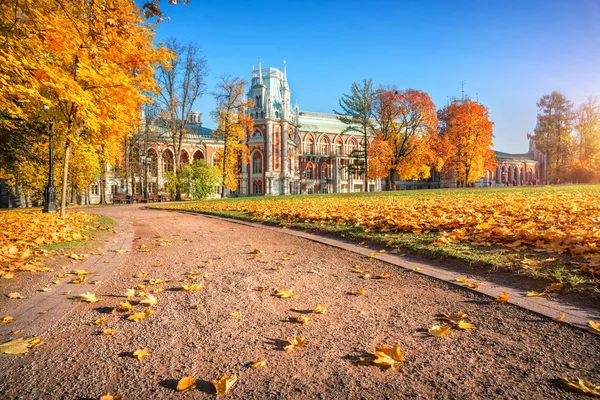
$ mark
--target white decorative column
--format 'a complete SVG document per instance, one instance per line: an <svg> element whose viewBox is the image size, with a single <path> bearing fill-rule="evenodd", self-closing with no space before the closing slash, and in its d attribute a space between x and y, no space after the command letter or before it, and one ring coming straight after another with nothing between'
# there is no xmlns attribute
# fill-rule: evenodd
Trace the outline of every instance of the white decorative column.
<svg viewBox="0 0 600 400"><path fill-rule="evenodd" d="M270 121L266 121L266 136L265 140L266 170L265 174L266 180L265 184L266 186L265 195L269 195L273 194L272 189L272 181L273 169L272 171L273 162L272 158L273 156L272 125Z"/></svg>
<svg viewBox="0 0 600 400"><path fill-rule="evenodd" d="M157 193L162 191L163 187L163 172L162 155L162 151L159 150L161 149L157 149Z"/></svg>
<svg viewBox="0 0 600 400"><path fill-rule="evenodd" d="M289 176L288 169L288 123L284 121L282 129L282 134L281 169L281 190L280 194L286 195L289 194L289 189L288 180Z"/></svg>

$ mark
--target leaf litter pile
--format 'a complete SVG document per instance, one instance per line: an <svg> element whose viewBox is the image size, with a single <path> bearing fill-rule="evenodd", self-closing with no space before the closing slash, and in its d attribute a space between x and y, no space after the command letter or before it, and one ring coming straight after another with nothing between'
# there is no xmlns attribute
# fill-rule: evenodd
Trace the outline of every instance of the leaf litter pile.
<svg viewBox="0 0 600 400"><path fill-rule="evenodd" d="M82 212L68 212L63 220L57 213L44 213L40 211L22 210L0 210L0 279L9 279L14 278L16 272L50 272L36 258L47 255L47 251L38 249L42 246L55 243L77 241L86 239L85 231L92 228L88 224L94 217ZM71 258L77 260L81 258L77 255L72 253Z"/></svg>
<svg viewBox="0 0 600 400"><path fill-rule="evenodd" d="M431 191L416 195L404 195L380 193L367 196L298 196L281 199L264 198L229 201L208 201L189 204L163 205L159 208L181 209L205 212L234 212L247 214L255 219L322 225L332 224L361 229L365 232L382 233L411 232L417 235L431 233L437 234L431 243L440 246L452 243L466 242L480 247L501 246L518 251L529 250L548 255L543 261L548 262L555 261L553 255L568 255L575 258L569 263L582 274L593 279L600 275L600 185L576 187L511 191L496 190L475 192ZM523 268L531 271L545 266L540 260L524 257Z"/></svg>
<svg viewBox="0 0 600 400"><path fill-rule="evenodd" d="M149 229L150 222L167 227L172 245L152 247L153 238L141 238L152 251L139 253L128 258L116 275L96 290L88 281L66 298L79 305L76 312L39 337L32 332L4 336L5 354L0 356L0 391L8 397L162 398L176 398L192 391L197 397L227 394L227 398L433 398L577 398L579 392L593 395L597 391L600 347L597 336L575 331L563 324L539 317L512 306L468 292L459 291L410 271L402 272L379 261L294 238L199 217L187 218L166 212L148 211L153 215L135 229ZM59 372L55 375L43 373L49 366ZM228 241L219 240L220 235L228 235ZM1 328L15 324L10 319ZM61 387L60 394L51 391Z"/></svg>

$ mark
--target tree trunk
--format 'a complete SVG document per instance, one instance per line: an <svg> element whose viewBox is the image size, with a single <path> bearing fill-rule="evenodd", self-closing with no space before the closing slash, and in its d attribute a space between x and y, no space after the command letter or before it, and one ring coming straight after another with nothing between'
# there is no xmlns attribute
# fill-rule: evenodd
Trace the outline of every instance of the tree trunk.
<svg viewBox="0 0 600 400"><path fill-rule="evenodd" d="M395 169L391 169L388 174L388 190L396 190L395 175L396 170Z"/></svg>
<svg viewBox="0 0 600 400"><path fill-rule="evenodd" d="M101 175L99 184L100 198L99 204L106 204L106 171L104 159L102 156L101 161Z"/></svg>
<svg viewBox="0 0 600 400"><path fill-rule="evenodd" d="M60 213L60 217L64 219L66 212L67 184L68 175L68 171L70 155L70 149L71 145L68 139L65 145L65 151L63 159L63 171L62 188L62 192Z"/></svg>
<svg viewBox="0 0 600 400"><path fill-rule="evenodd" d="M365 141L364 152L364 190L365 192L369 192L368 179L368 156L367 152L368 146L368 140L366 132L364 136Z"/></svg>

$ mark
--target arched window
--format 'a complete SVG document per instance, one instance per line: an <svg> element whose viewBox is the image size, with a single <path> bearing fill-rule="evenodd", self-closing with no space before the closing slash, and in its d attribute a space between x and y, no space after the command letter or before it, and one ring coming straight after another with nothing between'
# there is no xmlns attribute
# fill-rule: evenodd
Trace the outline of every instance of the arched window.
<svg viewBox="0 0 600 400"><path fill-rule="evenodd" d="M182 166L189 163L189 156L186 150L181 150L180 159L180 163Z"/></svg>
<svg viewBox="0 0 600 400"><path fill-rule="evenodd" d="M338 137L335 142L335 154L337 155L341 155L342 153L342 142L341 138Z"/></svg>
<svg viewBox="0 0 600 400"><path fill-rule="evenodd" d="M308 164L306 172L306 178L311 180L314 179L314 165L312 164Z"/></svg>
<svg viewBox="0 0 600 400"><path fill-rule="evenodd" d="M320 145L320 154L323 155L328 155L329 153L329 139L325 136L321 138Z"/></svg>
<svg viewBox="0 0 600 400"><path fill-rule="evenodd" d="M163 152L162 160L163 166L163 171L166 172L172 172L174 169L174 160L173 153L168 149Z"/></svg>
<svg viewBox="0 0 600 400"><path fill-rule="evenodd" d="M158 155L156 151L152 148L149 148L147 152L147 156L150 157L150 163L148 167L148 175L151 177L156 177L158 174Z"/></svg>
<svg viewBox="0 0 600 400"><path fill-rule="evenodd" d="M313 140L312 136L308 136L308 137L306 140L305 149L305 153L309 155L314 153L314 140Z"/></svg>
<svg viewBox="0 0 600 400"><path fill-rule="evenodd" d="M351 139L348 143L347 150L347 154L350 155L354 151L355 147L355 142L352 140Z"/></svg>
<svg viewBox="0 0 600 400"><path fill-rule="evenodd" d="M321 172L320 179L328 179L329 177L328 169L328 165L324 163L321 166Z"/></svg>
<svg viewBox="0 0 600 400"><path fill-rule="evenodd" d="M252 163L252 173L257 174L263 173L262 172L262 155L258 151L254 153Z"/></svg>
<svg viewBox="0 0 600 400"><path fill-rule="evenodd" d="M204 160L204 155L202 151L200 150L196 150L193 155L193 160Z"/></svg>

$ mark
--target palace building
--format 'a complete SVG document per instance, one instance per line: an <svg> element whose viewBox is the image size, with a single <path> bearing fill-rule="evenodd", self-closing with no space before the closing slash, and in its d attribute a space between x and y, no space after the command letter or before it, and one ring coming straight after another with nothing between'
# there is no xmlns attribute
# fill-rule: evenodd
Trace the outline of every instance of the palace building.
<svg viewBox="0 0 600 400"><path fill-rule="evenodd" d="M276 68L262 68L259 60L258 69L253 69L247 95L253 102L253 107L247 110L254 120L254 130L248 134L247 142L250 154L250 162L242 167L238 190L227 195L241 196L360 192L364 189L357 158L353 152L362 150L364 145L363 134L346 130L347 126L340 121L335 114L301 111L297 103L292 107L291 94L285 63L282 71ZM143 194L144 177L146 173L149 193L159 194L163 192L166 173L174 170L175 155L163 127L152 126L146 141L133 150L130 166L133 179L108 178L107 190L113 194L130 193ZM544 180L544 155L536 149L531 138L528 154L511 154L496 152L497 170L489 171L474 186L501 186L517 184L533 184ZM200 112L190 113L186 126L187 136L183 142L181 153L182 164L201 159L214 165L214 155L224 144L213 138L211 130L202 126ZM396 186L399 190L447 187L457 187L451 172L439 174L434 172L428 180L402 181L397 177ZM378 179L369 181L369 191L385 191L385 181ZM91 202L98 202L97 187L92 189ZM145 166L141 161L144 153L149 161Z"/></svg>

